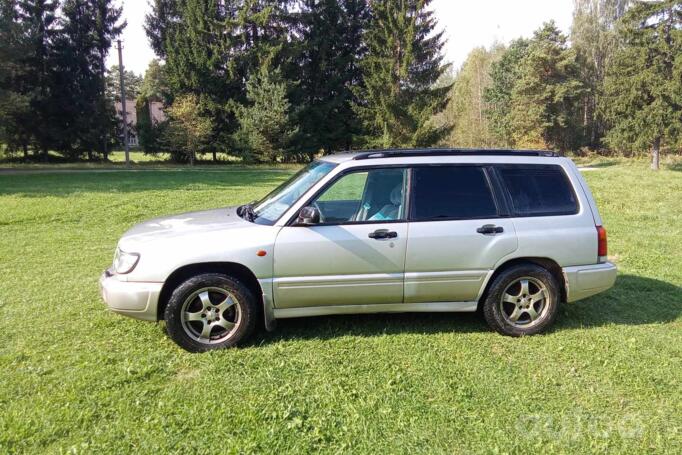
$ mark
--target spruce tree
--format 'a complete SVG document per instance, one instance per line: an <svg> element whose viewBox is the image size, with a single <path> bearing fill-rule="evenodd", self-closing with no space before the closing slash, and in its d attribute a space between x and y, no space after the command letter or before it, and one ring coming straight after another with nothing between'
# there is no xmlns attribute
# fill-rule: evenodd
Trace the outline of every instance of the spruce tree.
<svg viewBox="0 0 682 455"><path fill-rule="evenodd" d="M98 58L95 64L100 81L99 106L97 110L99 130L101 138L101 148L105 161L108 157L108 148L110 140L109 134L111 130L111 125L114 120L113 115L113 106L106 94L107 87L106 68L105 61L113 42L122 32L126 25L125 21L121 22L122 7L116 7L111 0L90 0L90 8L95 17L94 28L95 51Z"/></svg>
<svg viewBox="0 0 682 455"><path fill-rule="evenodd" d="M301 14L302 34L301 38L300 71L297 77L296 103L301 107L297 117L300 128L300 133L297 141L299 150L311 156L321 150L328 153L334 150L351 149L353 136L360 132L360 125L353 108L355 98L352 88L362 83L362 77L359 62L364 52L362 37L369 15L369 11L366 0L305 0Z"/></svg>
<svg viewBox="0 0 682 455"><path fill-rule="evenodd" d="M584 87L579 77L579 68L576 62L575 51L569 48L566 43L567 39L557 28L552 20L535 32L528 49L528 53L522 61L519 70L520 78L515 82L512 95L511 125L513 129L512 135L516 146L523 147L549 147L563 152L579 144L578 107Z"/></svg>
<svg viewBox="0 0 682 455"><path fill-rule="evenodd" d="M151 47L157 56L161 58L166 58L166 48L170 45L167 40L174 24L180 20L180 9L182 5L182 0L154 0L150 2L151 12L145 16L144 28L148 38Z"/></svg>
<svg viewBox="0 0 682 455"><path fill-rule="evenodd" d="M53 70L54 64L55 44L58 38L57 22L56 13L58 5L58 1L38 0L18 0L16 4L18 19L24 34L23 38L26 53L20 60L24 70L20 78L15 82L22 93L28 97L29 107L24 116L17 118L17 132L26 140L30 140L43 156L47 160L49 150L61 133L54 123L51 114L55 112L56 108L54 95L56 90Z"/></svg>
<svg viewBox="0 0 682 455"><path fill-rule="evenodd" d="M450 86L436 87L436 83L449 66L443 64L443 32L435 32L436 20L429 7L432 0L376 0L371 3L371 17L366 34L367 53L362 62L363 84L358 91L359 101L356 109L363 123L364 131L362 140L367 147L416 147L429 146L439 142L449 131L449 125L436 126L431 121L433 116L444 109L447 103Z"/></svg>
<svg viewBox="0 0 682 455"><path fill-rule="evenodd" d="M29 49L25 37L25 29L20 22L15 0L0 0L0 40L3 44L0 48L0 143L4 144L7 151L13 152L19 149L24 150L24 158L28 158L28 148L31 137L30 124L25 124L24 120L30 115L30 95L23 82L30 70L24 59Z"/></svg>
<svg viewBox="0 0 682 455"><path fill-rule="evenodd" d="M612 147L626 151L637 151L651 149L652 159L651 169L658 170L660 150L666 148L680 148L682 144L682 5L679 0L667 0L651 2L637 2L625 15L619 28L621 45L608 71L605 86L605 95L602 99L601 108L611 126L605 141Z"/></svg>

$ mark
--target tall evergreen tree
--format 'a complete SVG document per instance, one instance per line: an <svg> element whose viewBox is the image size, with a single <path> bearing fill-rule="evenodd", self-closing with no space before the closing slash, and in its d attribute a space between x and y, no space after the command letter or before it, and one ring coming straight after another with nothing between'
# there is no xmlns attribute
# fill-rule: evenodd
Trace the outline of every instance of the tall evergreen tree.
<svg viewBox="0 0 682 455"><path fill-rule="evenodd" d="M73 158L86 152L90 160L94 151L104 152L103 140L115 137L116 120L113 105L103 102L102 57L107 51L106 46L111 44L111 40L120 33L121 28L115 24L120 12L109 14L100 10L100 2L93 0L66 0L61 7L61 31L57 44L55 101L52 106L52 120L61 130L56 147ZM102 0L109 6L109 1Z"/></svg>
<svg viewBox="0 0 682 455"><path fill-rule="evenodd" d="M4 144L9 151L24 150L24 158L27 158L30 139L30 130L23 122L30 114L30 93L27 93L22 80L31 72L23 60L29 49L25 37L24 28L20 22L15 0L0 0L0 42L4 44L0 48L0 143Z"/></svg>
<svg viewBox="0 0 682 455"><path fill-rule="evenodd" d="M167 58L166 49L169 44L167 41L173 27L180 19L180 10L183 0L151 0L149 4L152 11L145 16L144 28L148 38L151 47L159 58Z"/></svg>
<svg viewBox="0 0 682 455"><path fill-rule="evenodd" d="M368 49L361 65L364 78L363 84L358 91L360 100L357 109L365 130L362 140L369 147L428 146L439 142L449 131L449 125L433 125L431 118L446 107L450 86L436 87L436 83L449 66L443 64L443 32L435 32L436 20L429 7L432 0L376 0L371 2L371 17L365 37Z"/></svg>
<svg viewBox="0 0 682 455"><path fill-rule="evenodd" d="M59 132L55 127L50 114L55 111L54 94L56 90L54 83L54 50L58 35L56 13L58 5L58 1L38 0L21 0L16 3L19 19L25 34L26 54L22 60L25 70L18 84L29 99L29 110L26 116L18 119L19 130L25 139L30 137L36 148L40 150L46 159L49 150Z"/></svg>
<svg viewBox="0 0 682 455"><path fill-rule="evenodd" d="M490 71L491 84L485 89L484 96L486 103L486 109L485 113L491 133L499 146L510 147L514 146L513 129L511 122L512 100L512 93L515 83L521 76L521 63L527 55L530 42L526 39L520 38L511 42L508 48L504 51L499 59L491 64Z"/></svg>
<svg viewBox="0 0 682 455"><path fill-rule="evenodd" d="M105 161L108 157L108 147L110 139L108 134L112 120L112 106L109 99L106 95L107 85L105 61L113 42L122 32L126 25L126 21L120 22L122 11L122 7L117 7L113 4L113 0L90 0L90 7L95 17L95 27L94 32L95 48L98 59L96 63L96 70L99 75L100 81L100 86L98 114L98 118L97 122L100 126L102 144L101 149L104 155Z"/></svg>
<svg viewBox="0 0 682 455"><path fill-rule="evenodd" d="M214 148L224 148L237 127L233 112L227 109L228 101L246 103L246 82L251 74L267 63L275 67L282 66L283 48L288 36L286 0L182 0L175 4L178 20L167 21L166 36L163 53L166 57L165 69L172 97L182 94L195 94L199 102L199 109L203 114L211 117L214 128L210 142Z"/></svg>
<svg viewBox="0 0 682 455"><path fill-rule="evenodd" d="M575 0L574 16L571 31L571 39L572 47L576 50L580 67L581 77L586 87L580 105L582 122L586 144L594 148L599 147L605 130L604 120L597 107L603 92L603 87L606 70L612 60L617 44L615 28L616 22L625 12L630 0Z"/></svg>
<svg viewBox="0 0 682 455"><path fill-rule="evenodd" d="M680 148L682 144L682 3L678 0L664 0L651 2L637 1L623 18L619 31L621 45L608 71L605 86L605 95L602 99L601 107L611 127L606 138L607 143L614 148L630 151L651 149L652 159L652 169L657 170L659 166L659 155L662 148Z"/></svg>
<svg viewBox="0 0 682 455"><path fill-rule="evenodd" d="M360 132L359 122L353 108L355 97L352 88L362 83L362 74L359 63L364 54L362 35L366 27L369 11L366 0L304 0L301 16L302 30L301 39L300 72L296 78L299 82L297 86L297 104L301 106L298 116L300 128L298 143L298 149L311 155L322 150L328 153L333 150L352 148L352 138Z"/></svg>
<svg viewBox="0 0 682 455"><path fill-rule="evenodd" d="M520 78L515 82L512 95L511 123L515 145L522 147L550 147L563 152L580 143L576 139L580 129L576 125L579 100L585 88L580 80L575 52L566 45L567 38L558 30L553 21L543 25L535 34L530 43L527 54L520 64Z"/></svg>

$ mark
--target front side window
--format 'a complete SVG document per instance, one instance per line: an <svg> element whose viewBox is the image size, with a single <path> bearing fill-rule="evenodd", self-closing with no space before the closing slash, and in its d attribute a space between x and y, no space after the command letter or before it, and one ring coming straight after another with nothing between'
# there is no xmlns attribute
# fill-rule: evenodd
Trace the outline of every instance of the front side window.
<svg viewBox="0 0 682 455"><path fill-rule="evenodd" d="M320 223L339 224L343 223L404 220L406 170L396 168L364 170L350 173L343 176L338 179L318 197L311 203L320 211Z"/></svg>
<svg viewBox="0 0 682 455"><path fill-rule="evenodd" d="M469 219L492 218L497 217L497 210L492 192L487 177L483 168L478 166L435 166L431 167L418 167L413 170L413 203L412 218L416 221L423 221L445 219Z"/></svg>
<svg viewBox="0 0 682 455"><path fill-rule="evenodd" d="M561 167L552 165L548 166L519 165L515 166L498 167L498 173L511 198L514 216L542 216L575 214L578 210L578 203L570 182Z"/></svg>
<svg viewBox="0 0 682 455"><path fill-rule="evenodd" d="M252 221L261 224L272 225L305 193L336 167L336 164L323 161L315 161L297 173L262 199L253 205L253 214Z"/></svg>

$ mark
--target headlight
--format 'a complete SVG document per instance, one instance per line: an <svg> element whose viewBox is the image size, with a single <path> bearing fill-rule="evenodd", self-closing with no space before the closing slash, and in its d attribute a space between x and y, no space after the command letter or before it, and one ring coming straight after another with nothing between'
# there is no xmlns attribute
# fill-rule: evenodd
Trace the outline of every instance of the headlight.
<svg viewBox="0 0 682 455"><path fill-rule="evenodd" d="M136 253L128 253L121 250L117 247L113 262L113 267L115 272L119 274L126 274L131 272L135 267L139 261L140 255Z"/></svg>

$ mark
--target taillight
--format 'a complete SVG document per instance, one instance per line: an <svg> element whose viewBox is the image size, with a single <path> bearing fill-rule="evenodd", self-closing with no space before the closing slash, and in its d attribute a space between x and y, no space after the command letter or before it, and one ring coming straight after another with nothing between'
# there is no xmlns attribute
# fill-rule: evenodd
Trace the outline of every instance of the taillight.
<svg viewBox="0 0 682 455"><path fill-rule="evenodd" d="M599 261L602 262L606 260L607 254L607 234L606 229L602 226L596 226L597 231L598 235L598 251Z"/></svg>

